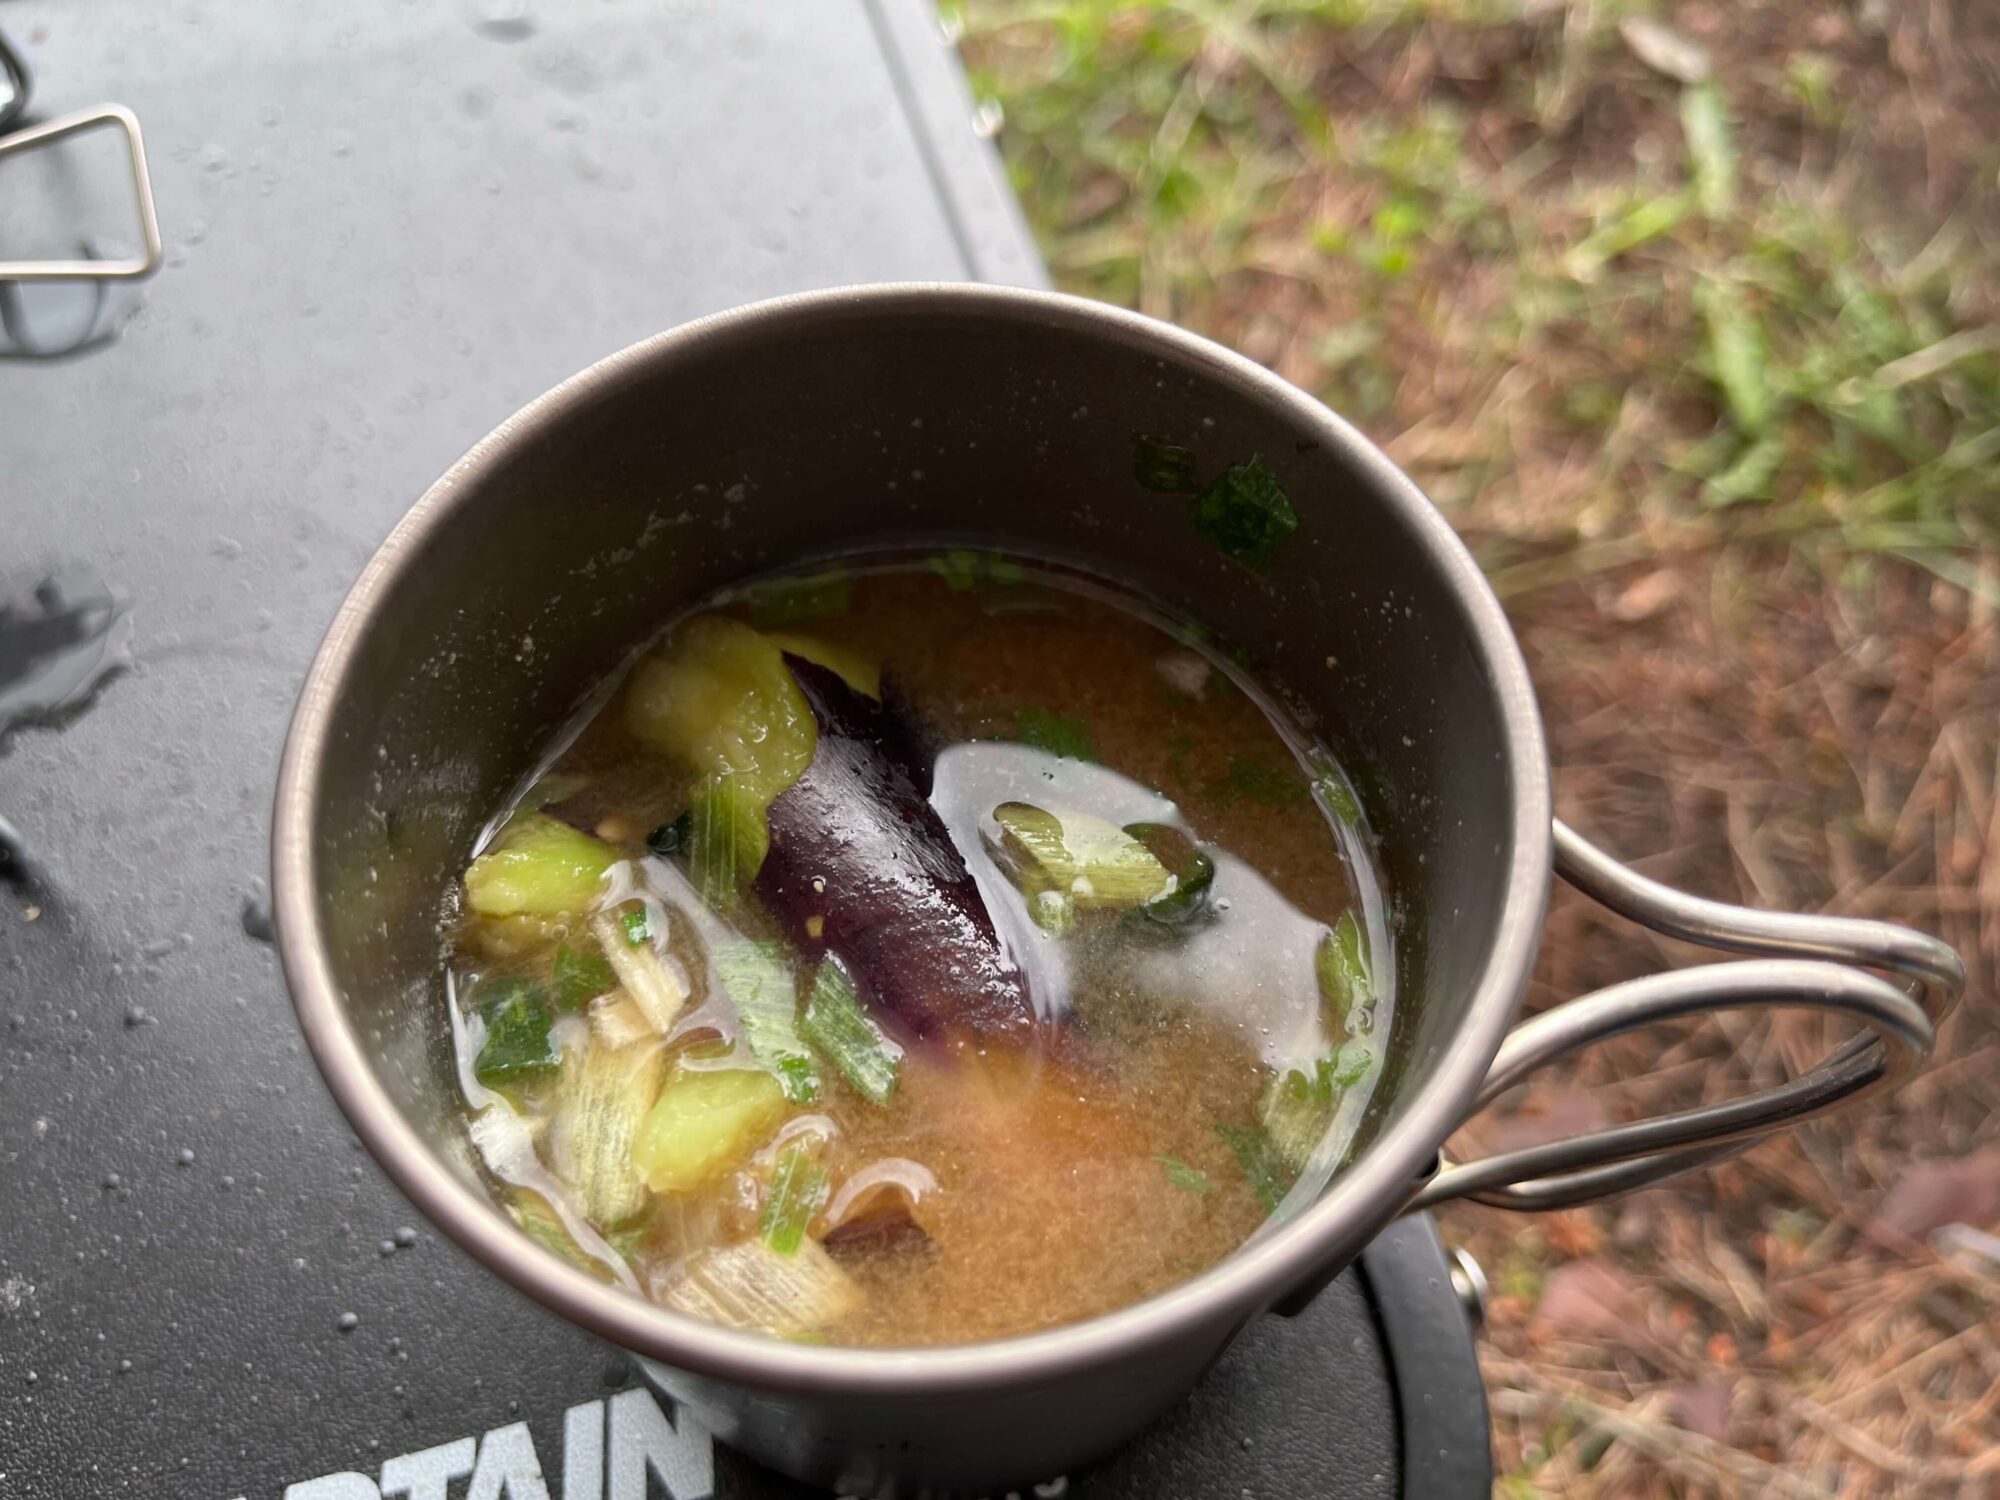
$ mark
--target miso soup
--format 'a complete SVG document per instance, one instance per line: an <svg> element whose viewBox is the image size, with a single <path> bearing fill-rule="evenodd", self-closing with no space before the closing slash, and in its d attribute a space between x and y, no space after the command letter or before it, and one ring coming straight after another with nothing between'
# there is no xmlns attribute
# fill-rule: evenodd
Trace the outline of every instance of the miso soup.
<svg viewBox="0 0 2000 1500"><path fill-rule="evenodd" d="M1391 935L1358 800L1330 754L1198 630L1096 580L988 553L873 558L738 589L665 623L498 816L451 899L451 1017L466 1111L493 1188L528 1233L597 1274L692 1317L780 1337L852 1345L930 1345L999 1337L1074 1322L1156 1294L1231 1254L1294 1192L1302 1202L1342 1164L1381 1073L1393 1002Z"/></svg>

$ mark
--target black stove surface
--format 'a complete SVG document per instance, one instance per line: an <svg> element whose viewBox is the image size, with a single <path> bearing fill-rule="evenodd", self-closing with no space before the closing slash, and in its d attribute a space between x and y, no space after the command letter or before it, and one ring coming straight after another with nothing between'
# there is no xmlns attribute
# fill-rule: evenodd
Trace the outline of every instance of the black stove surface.
<svg viewBox="0 0 2000 1500"><path fill-rule="evenodd" d="M0 737L0 1496L36 1500L128 1494L211 1500L629 1500L799 1493L675 1422L622 1355L529 1304L436 1238L365 1157L304 1054L263 924L267 813L279 745L304 669L344 590L401 512L471 441L537 392L605 353L697 314L785 290L895 277L1039 280L1042 272L927 12L913 0L676 0L658 5L380 0L349 6L13 0L0 22L35 68L45 115L116 99L146 128L169 263L137 296L105 306L107 340L61 360L0 359L0 596L26 600L14 622L113 596L105 678ZM1042 1493L1188 1497L1484 1494L1488 1481L1484 1397L1434 1233L1421 1219L1401 1224L1301 1317L1254 1326L1183 1409L1125 1452ZM91 159L0 169L0 256L86 208ZM55 325L75 312L76 287L22 303Z"/></svg>

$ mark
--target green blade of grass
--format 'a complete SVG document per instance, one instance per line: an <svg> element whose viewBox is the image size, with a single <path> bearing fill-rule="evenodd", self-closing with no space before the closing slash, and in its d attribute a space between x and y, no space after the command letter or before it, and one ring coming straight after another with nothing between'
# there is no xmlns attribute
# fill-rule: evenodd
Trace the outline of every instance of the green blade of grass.
<svg viewBox="0 0 2000 1500"><path fill-rule="evenodd" d="M1601 219L1588 235L1563 257L1562 268L1565 274L1583 282L1595 279L1611 261L1671 232L1687 217L1695 200L1686 192L1641 197L1616 215Z"/></svg>
<svg viewBox="0 0 2000 1500"><path fill-rule="evenodd" d="M1695 304L1704 324L1711 376L1723 395L1730 417L1743 432L1760 437L1769 425L1775 403L1769 376L1769 349L1762 323L1729 283L1706 279L1695 286Z"/></svg>
<svg viewBox="0 0 2000 1500"><path fill-rule="evenodd" d="M1738 170L1737 155L1722 96L1712 81L1706 81L1684 89L1681 98L1681 119L1694 181L1696 200L1704 216L1713 221L1725 220L1733 214Z"/></svg>

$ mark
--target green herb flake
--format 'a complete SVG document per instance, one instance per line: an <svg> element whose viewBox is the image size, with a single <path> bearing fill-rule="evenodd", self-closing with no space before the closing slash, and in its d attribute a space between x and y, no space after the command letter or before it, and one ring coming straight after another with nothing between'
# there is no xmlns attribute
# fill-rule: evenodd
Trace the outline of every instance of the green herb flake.
<svg viewBox="0 0 2000 1500"><path fill-rule="evenodd" d="M811 1218L828 1199L828 1174L805 1145L785 1149L778 1157L771 1186L760 1216L759 1228L766 1245L779 1255L795 1255L802 1247Z"/></svg>
<svg viewBox="0 0 2000 1500"><path fill-rule="evenodd" d="M1169 1181L1174 1187L1199 1195L1208 1195L1212 1190L1212 1185L1206 1173L1174 1157L1157 1154L1153 1159L1163 1167Z"/></svg>
<svg viewBox="0 0 2000 1500"><path fill-rule="evenodd" d="M1332 1085L1342 1090L1350 1087L1364 1079L1375 1068L1376 1058L1374 1050L1368 1042L1357 1038L1344 1043L1332 1059L1322 1060L1321 1067L1329 1073Z"/></svg>
<svg viewBox="0 0 2000 1500"><path fill-rule="evenodd" d="M746 591L746 600L752 623L760 630L778 629L835 618L846 613L852 605L853 581L848 572L835 570L809 576L751 585Z"/></svg>
<svg viewBox="0 0 2000 1500"><path fill-rule="evenodd" d="M811 1058L797 1054L780 1057L774 1067L786 1098L793 1103L813 1103L819 1098L821 1089L817 1071Z"/></svg>
<svg viewBox="0 0 2000 1500"><path fill-rule="evenodd" d="M1299 527L1297 514L1273 473L1255 456L1248 463L1232 466L1202 493L1194 506L1193 519L1197 533L1226 555L1260 572L1270 566L1283 542Z"/></svg>
<svg viewBox="0 0 2000 1500"><path fill-rule="evenodd" d="M1362 822L1362 811L1358 800L1349 784L1337 774L1327 771L1312 782L1312 790L1317 801L1330 815L1349 828L1358 828Z"/></svg>
<svg viewBox="0 0 2000 1500"><path fill-rule="evenodd" d="M649 942L651 934L647 910L641 906L621 912L619 920L627 945L634 947L644 946Z"/></svg>
<svg viewBox="0 0 2000 1500"><path fill-rule="evenodd" d="M1079 718L1035 707L1023 707L1016 711L1017 737L1026 744L1056 756L1094 763L1097 758L1092 734L1088 725Z"/></svg>
<svg viewBox="0 0 2000 1500"><path fill-rule="evenodd" d="M592 1000L614 988L617 981L611 966L598 952L576 948L563 941L555 950L549 990L549 1001L557 1012L570 1013L580 1010Z"/></svg>
<svg viewBox="0 0 2000 1500"><path fill-rule="evenodd" d="M1371 1005L1376 999L1365 932L1353 910L1345 911L1332 928L1323 933L1315 950L1315 971L1328 1026L1336 1030L1343 1028L1352 1010Z"/></svg>
<svg viewBox="0 0 2000 1500"><path fill-rule="evenodd" d="M1134 439L1134 477L1143 488L1160 493L1195 493L1198 488L1195 477L1195 455L1187 448L1163 440L1141 435Z"/></svg>
<svg viewBox="0 0 2000 1500"><path fill-rule="evenodd" d="M504 1090L535 1084L555 1076L563 1057L551 1034L553 1014L541 987L531 981L508 977L482 985L476 997L485 1032L473 1069L477 1081L490 1088Z"/></svg>
<svg viewBox="0 0 2000 1500"><path fill-rule="evenodd" d="M1231 1150L1251 1187L1268 1211L1275 1211L1289 1190L1293 1179L1272 1149L1263 1132L1251 1127L1216 1125L1214 1129L1216 1134Z"/></svg>
<svg viewBox="0 0 2000 1500"><path fill-rule="evenodd" d="M1227 773L1209 783L1208 789L1211 795L1226 803L1245 798L1270 807L1284 807L1296 804L1311 795L1308 786L1294 774L1272 768L1260 762L1232 754L1229 759Z"/></svg>
<svg viewBox="0 0 2000 1500"><path fill-rule="evenodd" d="M929 559L926 565L943 580L952 592L963 592L995 584L1019 584L1025 580L1026 574L1019 564L995 554L963 548L948 550Z"/></svg>

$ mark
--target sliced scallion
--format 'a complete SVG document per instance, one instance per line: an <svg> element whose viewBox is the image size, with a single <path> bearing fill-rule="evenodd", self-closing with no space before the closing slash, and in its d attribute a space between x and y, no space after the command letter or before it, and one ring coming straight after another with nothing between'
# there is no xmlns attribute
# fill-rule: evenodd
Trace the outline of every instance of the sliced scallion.
<svg viewBox="0 0 2000 1500"><path fill-rule="evenodd" d="M827 1202L829 1183L828 1174L808 1145L787 1146L778 1156L770 1188L760 1216L759 1228L765 1244L780 1255L795 1255L801 1249L811 1217Z"/></svg>
<svg viewBox="0 0 2000 1500"><path fill-rule="evenodd" d="M1137 907L1169 894L1175 889L1175 878L1154 854L1134 836L1103 819L1077 812L1056 813L1018 801L997 806L992 815L1005 834L1003 849L1013 862L1010 873L1027 893L1054 890L1068 895L1079 909Z"/></svg>
<svg viewBox="0 0 2000 1500"><path fill-rule="evenodd" d="M877 1105L885 1104L896 1089L901 1063L901 1048L886 1036L865 1011L852 980L835 958L830 958L820 966L799 1022L799 1032L832 1064L851 1087Z"/></svg>
<svg viewBox="0 0 2000 1500"><path fill-rule="evenodd" d="M722 985L741 1020L744 1040L755 1058L778 1075L786 1097L796 1103L810 1102L819 1096L820 1085L811 1055L798 1031L796 984L778 943L763 940L735 939L719 944L711 958Z"/></svg>

